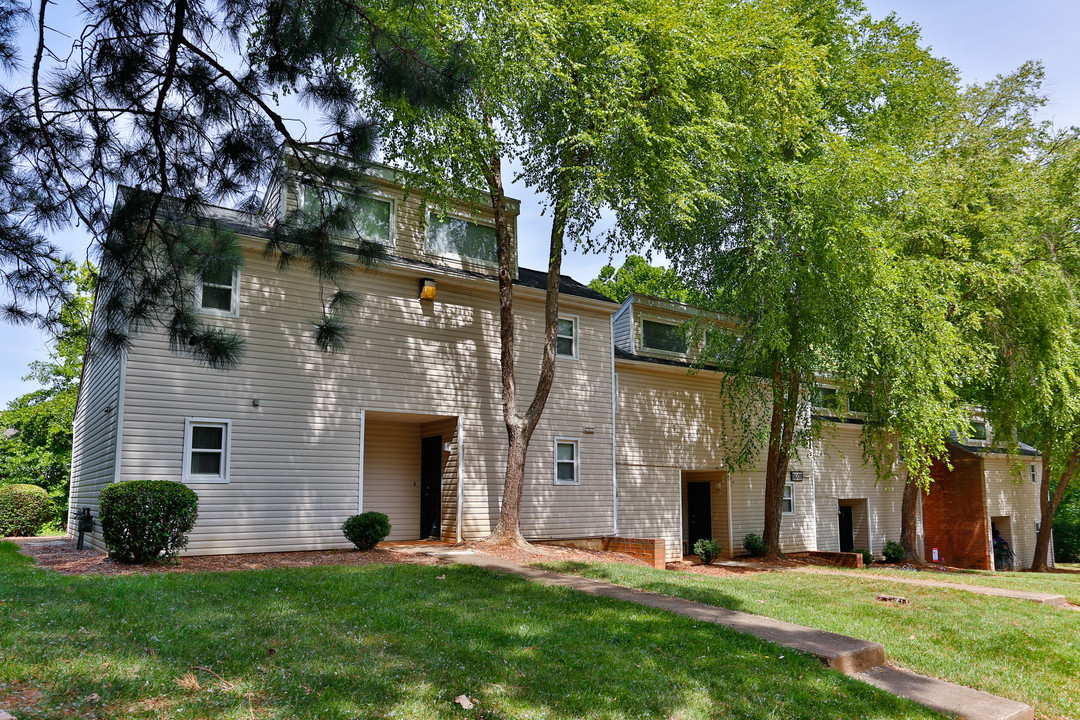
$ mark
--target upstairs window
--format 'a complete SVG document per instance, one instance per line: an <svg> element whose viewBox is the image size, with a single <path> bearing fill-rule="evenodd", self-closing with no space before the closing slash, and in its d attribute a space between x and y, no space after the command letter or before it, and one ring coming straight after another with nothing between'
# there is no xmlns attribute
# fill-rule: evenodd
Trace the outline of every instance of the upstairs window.
<svg viewBox="0 0 1080 720"><path fill-rule="evenodd" d="M185 423L185 433L183 467L183 481L194 483L223 483L229 481L229 448L231 423L227 420L219 420L196 418L188 418Z"/></svg>
<svg viewBox="0 0 1080 720"><path fill-rule="evenodd" d="M577 322L576 318L558 318L557 355L577 358Z"/></svg>
<svg viewBox="0 0 1080 720"><path fill-rule="evenodd" d="M1038 482L1037 466L1034 464L1030 464L1030 479L1033 484L1037 484Z"/></svg>
<svg viewBox="0 0 1080 720"><path fill-rule="evenodd" d="M813 407L825 410L834 411L838 411L840 402L835 388L831 388L819 386L815 386L811 392L811 403Z"/></svg>
<svg viewBox="0 0 1080 720"><path fill-rule="evenodd" d="M442 217L434 212L429 213L426 240L426 249L429 254L479 260L494 264L498 263L495 228L451 216Z"/></svg>
<svg viewBox="0 0 1080 720"><path fill-rule="evenodd" d="M236 315L238 308L238 273L234 272L224 271L215 273L204 273L198 286L198 304L201 310L214 314L223 314Z"/></svg>
<svg viewBox="0 0 1080 720"><path fill-rule="evenodd" d="M985 441L988 439L987 424L981 421L974 421L970 423L970 440L981 441Z"/></svg>
<svg viewBox="0 0 1080 720"><path fill-rule="evenodd" d="M647 349L680 354L685 354L687 350L687 345L684 333L678 325L648 320L642 320L643 347Z"/></svg>
<svg viewBox="0 0 1080 720"><path fill-rule="evenodd" d="M557 439L555 445L555 485L580 485L578 451L578 441L570 439Z"/></svg>
<svg viewBox="0 0 1080 720"><path fill-rule="evenodd" d="M347 196L336 190L304 185L300 197L302 210L309 213L328 211L343 201L351 212L349 230L340 232L344 236L354 236L369 242L390 246L392 237L391 231L393 212L393 204L391 200L368 194Z"/></svg>

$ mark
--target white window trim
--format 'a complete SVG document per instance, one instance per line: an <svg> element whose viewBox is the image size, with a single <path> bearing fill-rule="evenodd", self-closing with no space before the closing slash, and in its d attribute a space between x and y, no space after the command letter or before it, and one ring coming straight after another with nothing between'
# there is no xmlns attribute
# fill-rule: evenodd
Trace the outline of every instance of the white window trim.
<svg viewBox="0 0 1080 720"><path fill-rule="evenodd" d="M646 321L671 326L677 329L681 328L685 321L681 322L669 319L651 315L641 314L639 317L640 346L643 352L673 358L686 359L689 355L689 342L687 342L687 352L679 352L648 346L645 340L644 325Z"/></svg>
<svg viewBox="0 0 1080 720"><path fill-rule="evenodd" d="M1038 484L1039 480L1037 466L1035 463L1031 463L1029 472L1031 481L1034 484Z"/></svg>
<svg viewBox="0 0 1080 720"><path fill-rule="evenodd" d="M970 446L983 447L990 447L992 436L992 429L990 425L986 420L978 418L972 418L969 424L982 424L985 428L985 432L986 438L981 440L973 437L965 438L965 443Z"/></svg>
<svg viewBox="0 0 1080 720"><path fill-rule="evenodd" d="M556 437L553 446L553 458L554 460L553 473L554 484L564 486L581 486L580 465L580 438ZM558 468L560 460L558 458L558 447L560 443L565 444L573 444L575 448L574 457L574 482L559 480L558 473Z"/></svg>
<svg viewBox="0 0 1080 720"><path fill-rule="evenodd" d="M225 484L230 482L231 428L231 420L215 418L187 417L185 423L183 454L182 481L187 484ZM192 449L192 426L204 426L224 426L224 432L222 454L222 474L217 476L191 474L190 465Z"/></svg>
<svg viewBox="0 0 1080 720"><path fill-rule="evenodd" d="M556 353L557 357L571 359L579 359L580 355L579 350L579 343L580 329L581 325L579 316L575 315L560 314L557 320L570 320L574 326L574 334L572 338L572 354L566 355L559 353L556 345ZM566 336L558 335L558 338L563 338Z"/></svg>
<svg viewBox="0 0 1080 720"><path fill-rule="evenodd" d="M389 250L395 250L397 245L397 198L379 188L365 190L361 195L372 197L389 203L390 209L388 223L388 242L383 246ZM297 208L303 211L306 201L305 187L310 184L297 182ZM341 193L346 192L334 186L328 189Z"/></svg>
<svg viewBox="0 0 1080 720"><path fill-rule="evenodd" d="M789 516L797 514L796 495L795 488L792 483L785 483L784 487L785 491L789 488L791 489L791 510L787 511L783 510L784 501L783 500L783 495L781 502L782 515Z"/></svg>
<svg viewBox="0 0 1080 720"><path fill-rule="evenodd" d="M430 215L434 214L447 219L456 219L476 225L496 229L494 222L489 222L485 219L472 216L465 212L450 210L444 215L427 207L423 221L423 253L431 257L456 260L462 263L476 264L493 269L498 269L498 261L492 261L454 253L436 252L431 249L428 243L430 224Z"/></svg>
<svg viewBox="0 0 1080 720"><path fill-rule="evenodd" d="M199 314L214 315L224 317L239 317L239 300L241 280L241 274L238 268L233 273L231 290L230 305L230 309L226 310L214 308L206 308L202 307L202 300L204 281L200 276L195 284L195 301Z"/></svg>

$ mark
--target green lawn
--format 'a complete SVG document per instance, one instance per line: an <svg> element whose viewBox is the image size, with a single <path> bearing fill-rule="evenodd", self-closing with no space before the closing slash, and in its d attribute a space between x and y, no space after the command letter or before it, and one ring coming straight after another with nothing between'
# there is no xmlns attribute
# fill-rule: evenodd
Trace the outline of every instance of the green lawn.
<svg viewBox="0 0 1080 720"><path fill-rule="evenodd" d="M562 588L548 588L467 566L378 565L196 574L157 574L142 576L64 576L35 567L8 542L0 545L0 707L20 718L348 718L547 718L934 718L940 716L825 669L812 658L706 624L625 603L591 597ZM478 701L468 712L452 703L463 692ZM200 688L183 687L177 682L192 672ZM213 670L232 685L227 689L208 671Z"/></svg>
<svg viewBox="0 0 1080 720"><path fill-rule="evenodd" d="M972 570L946 573L934 571L923 571L915 572L889 568L871 568L866 570L853 572L866 572L880 575L937 580L947 582L1047 593L1054 593L1062 595L1071 603L1080 605L1080 574L1062 573L1000 572Z"/></svg>
<svg viewBox="0 0 1080 720"><path fill-rule="evenodd" d="M656 570L632 565L591 563L544 564L548 568L781 619L883 643L890 660L913 670L1032 704L1045 717L1080 718L1080 612L1016 600L991 598L955 590L923 588L890 582L886 576L867 574L818 575L792 572L771 572L724 577ZM911 598L912 605L889 605L875 600L878 592Z"/></svg>

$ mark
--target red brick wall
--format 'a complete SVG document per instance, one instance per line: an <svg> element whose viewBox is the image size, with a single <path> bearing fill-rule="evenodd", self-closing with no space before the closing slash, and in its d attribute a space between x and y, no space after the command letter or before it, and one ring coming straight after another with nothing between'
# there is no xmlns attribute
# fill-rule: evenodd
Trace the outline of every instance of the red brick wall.
<svg viewBox="0 0 1080 720"><path fill-rule="evenodd" d="M615 537L604 537L603 542L603 550L627 554L647 561L655 568L663 570L666 566L666 556L665 541L661 539L650 539Z"/></svg>
<svg viewBox="0 0 1080 720"><path fill-rule="evenodd" d="M923 494L922 506L926 560L932 563L932 548L938 548L940 560L949 566L977 569L992 569L992 552L989 538L988 515L982 457L959 448L950 447L950 460L953 466L952 472L943 462L935 462L931 468L932 483L929 492Z"/></svg>

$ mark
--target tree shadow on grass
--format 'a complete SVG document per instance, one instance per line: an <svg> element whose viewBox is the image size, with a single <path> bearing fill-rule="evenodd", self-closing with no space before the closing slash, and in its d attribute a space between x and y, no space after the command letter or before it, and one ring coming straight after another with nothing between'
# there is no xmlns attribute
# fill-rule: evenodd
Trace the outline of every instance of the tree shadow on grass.
<svg viewBox="0 0 1080 720"><path fill-rule="evenodd" d="M0 683L34 682L44 695L31 718L63 717L74 711L107 717L147 717L194 718L248 717L252 714L294 718L630 718L706 718L937 717L933 713L821 668L815 659L707 624L642 607L461 566L374 566L123 577L58 576L0 556ZM197 676L198 690L176 684L187 672ZM452 702L465 693L476 707L465 711Z"/></svg>

